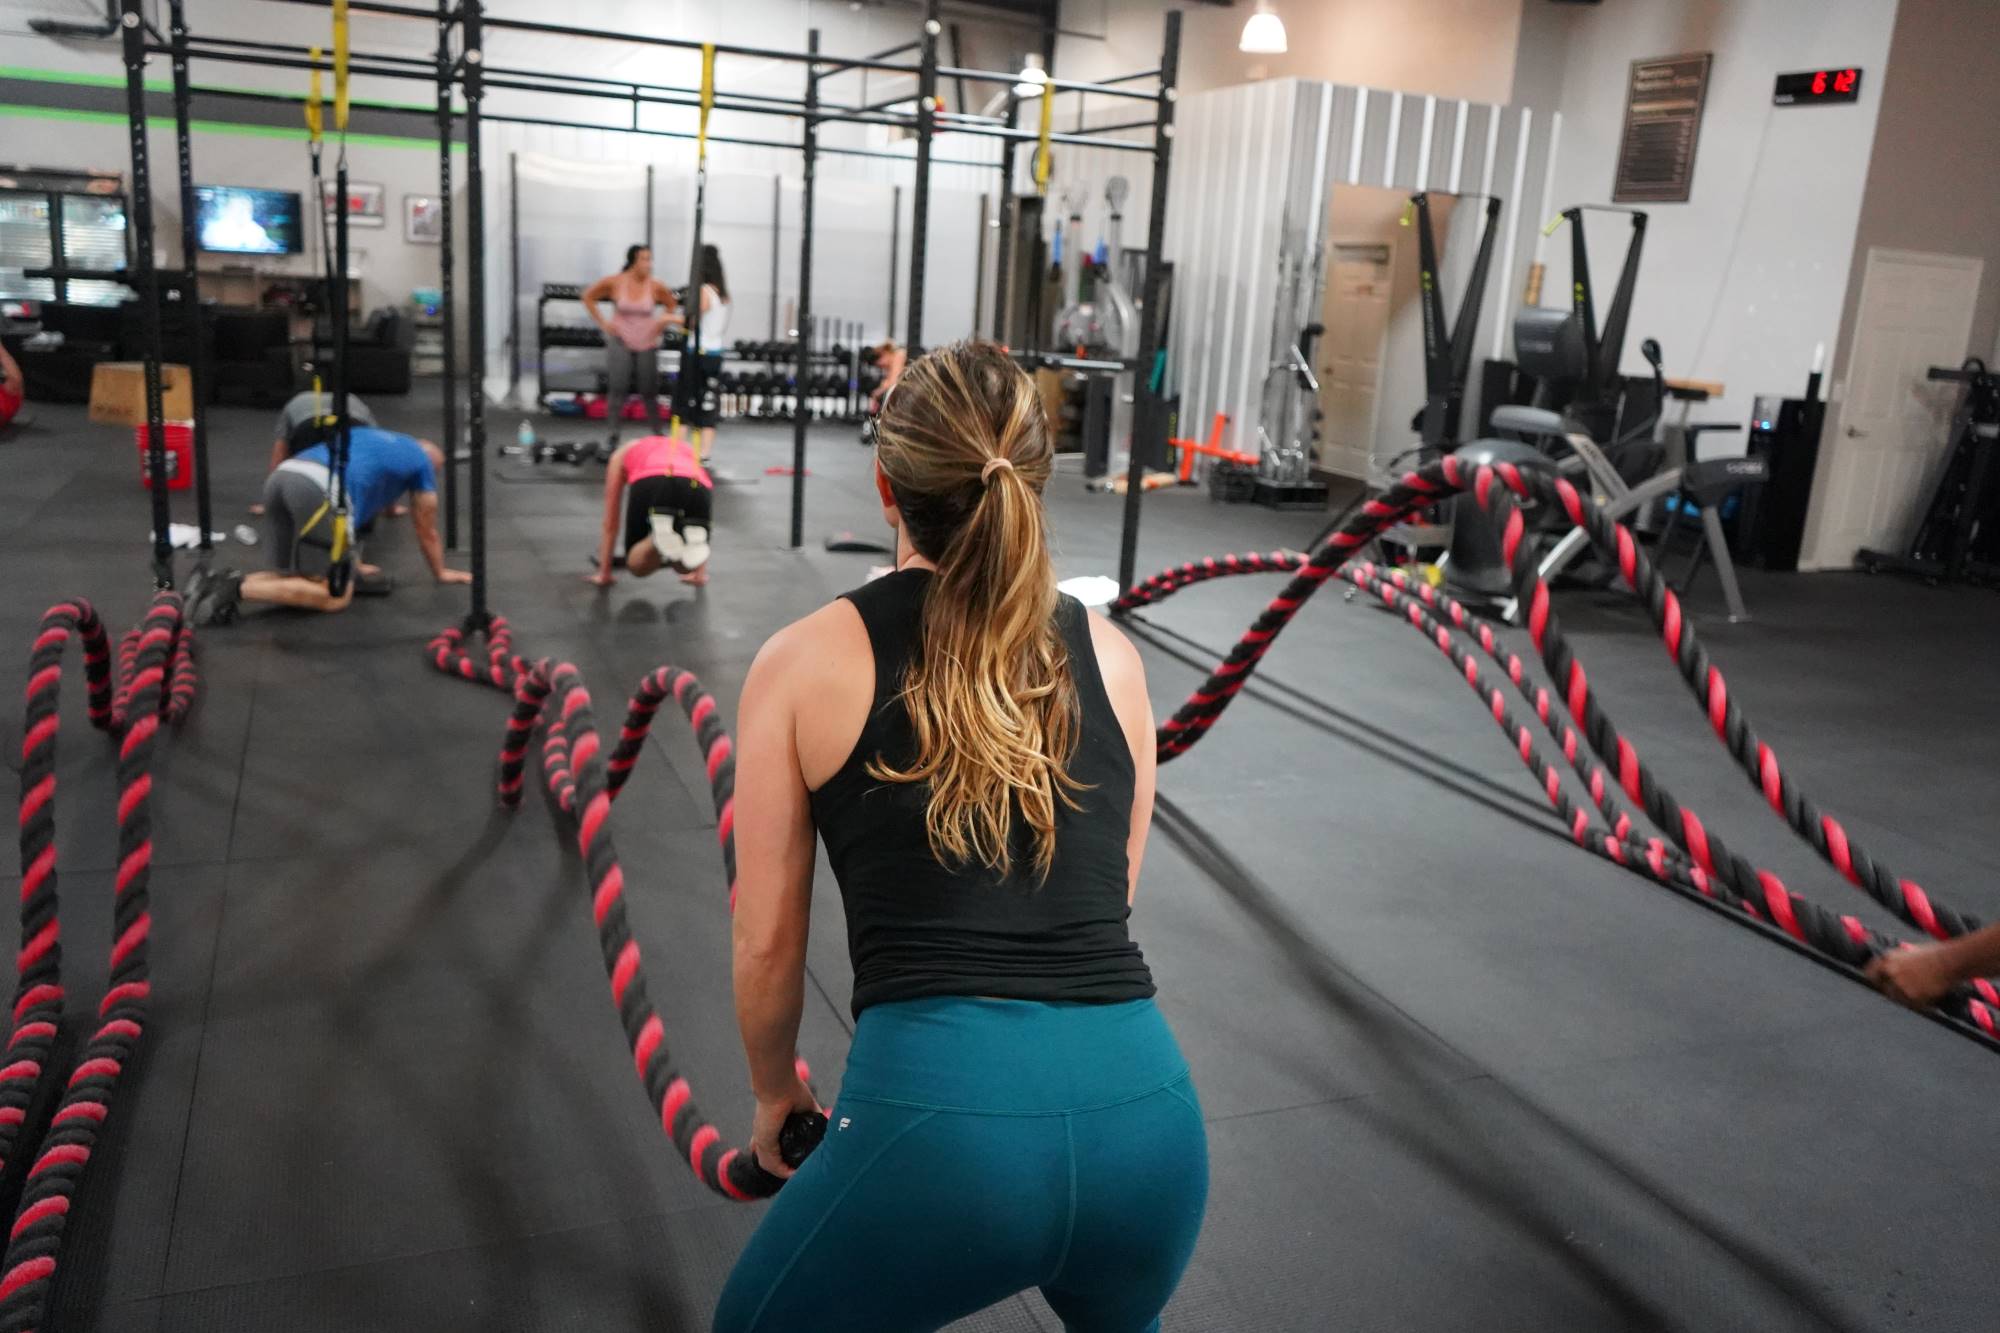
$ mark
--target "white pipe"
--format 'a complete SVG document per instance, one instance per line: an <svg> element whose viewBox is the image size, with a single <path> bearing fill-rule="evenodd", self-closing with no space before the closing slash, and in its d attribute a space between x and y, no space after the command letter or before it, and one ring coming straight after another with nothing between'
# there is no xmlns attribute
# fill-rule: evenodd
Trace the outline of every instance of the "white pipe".
<svg viewBox="0 0 2000 1333"><path fill-rule="evenodd" d="M1562 118L1559 111L1552 114L1550 131L1543 168L1542 192L1534 252L1534 263L1543 263L1548 236L1543 228L1552 217L1554 179L1561 134Z"/></svg>
<svg viewBox="0 0 2000 1333"><path fill-rule="evenodd" d="M1420 193L1428 188L1430 163L1432 154L1434 125L1437 98L1426 95L1421 126L1419 155L1414 188Z"/></svg>
<svg viewBox="0 0 2000 1333"><path fill-rule="evenodd" d="M1481 194L1490 195L1493 191L1500 116L1500 106L1494 105L1489 107L1483 165L1480 188Z"/></svg>
<svg viewBox="0 0 2000 1333"><path fill-rule="evenodd" d="M1454 195L1458 194L1461 186L1465 144L1467 135L1469 110L1467 102L1461 99L1458 104L1457 115L1454 132L1449 190Z"/></svg>
<svg viewBox="0 0 2000 1333"><path fill-rule="evenodd" d="M1494 360L1504 359L1505 337L1509 322L1508 315L1515 303L1512 286L1512 270L1516 253L1522 189L1525 179L1528 143L1532 125L1532 108L1523 107L1518 128L1515 159L1509 195L1500 286L1502 294L1495 323L1492 356Z"/></svg>
<svg viewBox="0 0 2000 1333"><path fill-rule="evenodd" d="M1356 109L1347 174L1348 183L1358 185L1361 180L1361 169L1365 140L1368 106L1370 98L1370 90L1366 88L1356 88Z"/></svg>
<svg viewBox="0 0 2000 1333"><path fill-rule="evenodd" d="M1400 90L1391 93L1388 132L1382 186L1394 188L1399 142L1403 95Z"/></svg>

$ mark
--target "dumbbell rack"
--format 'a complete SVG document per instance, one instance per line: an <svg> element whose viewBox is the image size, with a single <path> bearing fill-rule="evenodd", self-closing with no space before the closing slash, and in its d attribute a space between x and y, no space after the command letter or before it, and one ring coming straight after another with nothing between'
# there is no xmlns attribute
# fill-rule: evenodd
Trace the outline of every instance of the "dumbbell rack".
<svg viewBox="0 0 2000 1333"><path fill-rule="evenodd" d="M798 345L796 340L742 340L723 355L723 367L714 386L724 418L789 422L802 405L811 419L855 423L864 417L868 398L880 381L873 347L861 346L863 325L858 321L814 320L807 334L814 347L808 359L817 368L802 393L797 381ZM537 300L536 323L537 407L547 410L550 391L546 357L550 350L602 349L605 338L593 320L580 323L550 322L549 306L581 303L583 288L568 284L545 284ZM659 390L671 400L679 373L683 334L671 330L662 348L675 353L674 365L659 377ZM603 371L593 367L589 386L555 386L555 392L605 392Z"/></svg>
<svg viewBox="0 0 2000 1333"><path fill-rule="evenodd" d="M812 420L853 423L862 420L869 395L880 381L873 348L860 346L860 322L816 319L807 334L812 346L807 359L816 369L802 390L797 381L798 345L796 340L740 340L728 355L717 385L723 416L730 419L789 421L802 409Z"/></svg>
<svg viewBox="0 0 2000 1333"><path fill-rule="evenodd" d="M571 304L581 307L583 288L575 285L550 283L543 286L536 305L536 348L537 406L546 409L551 388L548 382L547 354L551 350L601 349L605 346L602 330L587 317L580 323L550 323L547 308L552 305ZM590 382L586 389L555 386L556 392L606 391L602 367L593 367L587 372ZM662 348L678 353L681 337L679 331L669 331ZM662 391L668 391L679 368L677 355L674 367L659 377Z"/></svg>

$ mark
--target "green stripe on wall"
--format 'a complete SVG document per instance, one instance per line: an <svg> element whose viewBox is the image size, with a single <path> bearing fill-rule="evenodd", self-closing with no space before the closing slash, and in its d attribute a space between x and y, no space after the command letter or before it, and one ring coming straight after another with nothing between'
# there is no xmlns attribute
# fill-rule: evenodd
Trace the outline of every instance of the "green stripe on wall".
<svg viewBox="0 0 2000 1333"><path fill-rule="evenodd" d="M116 113L0 103L0 116L127 126L128 117ZM309 137L304 127L267 126L198 120L190 121L190 131L251 137L286 139L303 142ZM405 149L419 149L434 153L437 149L436 139L372 134L348 134L347 141L352 145ZM176 130L172 117L148 117L149 130L171 134ZM464 144L455 142L451 145L453 152L463 152Z"/></svg>
<svg viewBox="0 0 2000 1333"><path fill-rule="evenodd" d="M122 89L126 86L124 76L0 65L0 77L26 81ZM351 99L352 107L414 112L429 115L435 115L435 103L425 103L360 99ZM252 88L245 85L204 83L192 85L191 92L197 96L204 92L224 94L242 92L300 97L302 102L303 94L289 94L281 88ZM149 79L142 82L146 92L172 95L172 83L166 80ZM306 71L297 71L304 79Z"/></svg>

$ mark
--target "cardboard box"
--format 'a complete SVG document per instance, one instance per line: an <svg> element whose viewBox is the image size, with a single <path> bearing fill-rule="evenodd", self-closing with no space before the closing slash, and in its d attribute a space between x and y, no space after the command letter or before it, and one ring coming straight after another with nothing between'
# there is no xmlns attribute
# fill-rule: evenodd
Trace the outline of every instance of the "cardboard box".
<svg viewBox="0 0 2000 1333"><path fill-rule="evenodd" d="M1038 367L1034 373L1035 384L1049 430L1052 438L1062 434L1064 425L1062 412L1066 391L1063 371L1049 367Z"/></svg>
<svg viewBox="0 0 2000 1333"><path fill-rule="evenodd" d="M128 426L143 426L147 420L144 364L136 362L123 363L99 363L93 369L89 406L89 419L97 423ZM194 417L190 370L185 365L165 364L161 368L163 418L170 421L184 421Z"/></svg>

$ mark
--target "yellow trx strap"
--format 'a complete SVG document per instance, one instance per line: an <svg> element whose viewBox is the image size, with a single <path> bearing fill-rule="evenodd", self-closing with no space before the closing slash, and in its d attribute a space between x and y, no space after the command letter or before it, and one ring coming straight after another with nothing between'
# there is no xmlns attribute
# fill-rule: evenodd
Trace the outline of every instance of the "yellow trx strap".
<svg viewBox="0 0 2000 1333"><path fill-rule="evenodd" d="M348 0L333 0L334 79L335 99L334 129L343 134L347 130L349 110L349 29Z"/></svg>
<svg viewBox="0 0 2000 1333"><path fill-rule="evenodd" d="M313 63L310 75L309 95L304 107L304 117L309 133L309 141L316 150L323 137L323 112L322 107L324 96L320 63L323 57L322 48L315 46L310 49L310 58Z"/></svg>
<svg viewBox="0 0 2000 1333"><path fill-rule="evenodd" d="M705 163L709 120L715 97L715 74L716 50L713 43L704 43L702 49L702 76L701 80L698 135L698 161Z"/></svg>
<svg viewBox="0 0 2000 1333"><path fill-rule="evenodd" d="M1052 156L1050 146L1053 111L1053 90L1044 82L1040 95L1040 112L1038 141L1033 163L1033 174L1039 195L1046 196L1052 172Z"/></svg>

